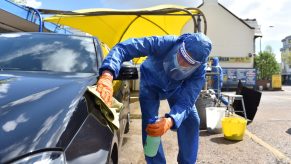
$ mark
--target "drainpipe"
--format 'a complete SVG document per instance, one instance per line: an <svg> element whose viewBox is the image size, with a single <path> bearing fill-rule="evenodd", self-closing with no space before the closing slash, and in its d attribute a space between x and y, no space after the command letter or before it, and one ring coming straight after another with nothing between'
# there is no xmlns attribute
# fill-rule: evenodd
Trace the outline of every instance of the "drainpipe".
<svg viewBox="0 0 291 164"><path fill-rule="evenodd" d="M197 20L197 26L198 32L201 32L201 20L200 15L199 13ZM195 18L194 17L194 19L195 19Z"/></svg>

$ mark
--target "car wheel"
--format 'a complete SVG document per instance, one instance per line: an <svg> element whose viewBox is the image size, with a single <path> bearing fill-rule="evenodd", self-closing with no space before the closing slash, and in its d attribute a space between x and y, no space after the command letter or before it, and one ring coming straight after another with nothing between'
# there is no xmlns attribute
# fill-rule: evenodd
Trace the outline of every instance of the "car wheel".
<svg viewBox="0 0 291 164"><path fill-rule="evenodd" d="M130 113L128 113L127 116L127 121L124 132L126 135L129 131L130 125Z"/></svg>
<svg viewBox="0 0 291 164"><path fill-rule="evenodd" d="M116 145L114 145L113 151L111 153L111 157L109 159L108 163L111 164L118 164L118 149Z"/></svg>
<svg viewBox="0 0 291 164"><path fill-rule="evenodd" d="M117 133L114 129L114 137L112 141L112 145L111 147L110 154L108 155L106 164L118 164L118 159L119 151L118 144L119 146L118 140Z"/></svg>

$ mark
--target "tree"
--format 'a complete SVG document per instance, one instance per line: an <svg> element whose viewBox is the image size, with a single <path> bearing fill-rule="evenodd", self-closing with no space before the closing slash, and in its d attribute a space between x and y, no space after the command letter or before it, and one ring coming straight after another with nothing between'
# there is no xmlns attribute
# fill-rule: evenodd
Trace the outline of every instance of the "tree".
<svg viewBox="0 0 291 164"><path fill-rule="evenodd" d="M275 57L275 55L273 51L271 46L267 46L264 51L259 53L259 55L255 57L255 68L257 68L258 72L258 79L261 80L271 80L273 74L277 74L280 73L280 69L279 65L276 60Z"/></svg>

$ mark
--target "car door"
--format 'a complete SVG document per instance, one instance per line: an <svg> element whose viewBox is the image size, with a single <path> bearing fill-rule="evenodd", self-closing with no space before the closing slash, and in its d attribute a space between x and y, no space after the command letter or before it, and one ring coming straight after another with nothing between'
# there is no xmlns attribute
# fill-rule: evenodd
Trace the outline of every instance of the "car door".
<svg viewBox="0 0 291 164"><path fill-rule="evenodd" d="M65 151L66 159L67 163L77 164L80 163L106 163L111 156L113 147L112 145L117 145L117 137L114 131L108 126L107 122L101 113L94 101L90 95L86 95L79 101L78 110L87 111L87 115L80 128L77 132L68 146Z"/></svg>
<svg viewBox="0 0 291 164"><path fill-rule="evenodd" d="M66 159L68 163L108 163L108 161L112 161L110 158L119 155L111 152L117 153L118 138L117 137L116 131L112 130L108 124L95 101L94 97L90 94L86 93L79 101L78 106L76 110L87 111L85 120L75 120L77 121L81 121L83 122L81 126L74 136L72 140L68 146L65 151ZM96 67L100 68L103 59L101 49L98 40L94 37L94 45L96 49Z"/></svg>

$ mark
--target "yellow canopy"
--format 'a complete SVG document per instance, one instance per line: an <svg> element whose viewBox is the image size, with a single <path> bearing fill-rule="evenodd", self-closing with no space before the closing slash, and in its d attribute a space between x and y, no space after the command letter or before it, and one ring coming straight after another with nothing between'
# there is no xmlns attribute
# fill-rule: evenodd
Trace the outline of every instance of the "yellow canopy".
<svg viewBox="0 0 291 164"><path fill-rule="evenodd" d="M203 23L204 33L206 33L206 20L204 15L199 9L193 8L187 8L179 6L169 5L162 5L150 8L131 10L96 9L89 9L74 11L61 11L40 9L41 12L45 14L59 14L51 17L45 18L45 21L68 26L85 32L97 37L111 48L117 43L132 37L138 37L156 35L162 35L171 34L180 35L182 29L187 22L192 18L194 26L193 32L200 31L200 26L198 26L198 22Z"/></svg>

